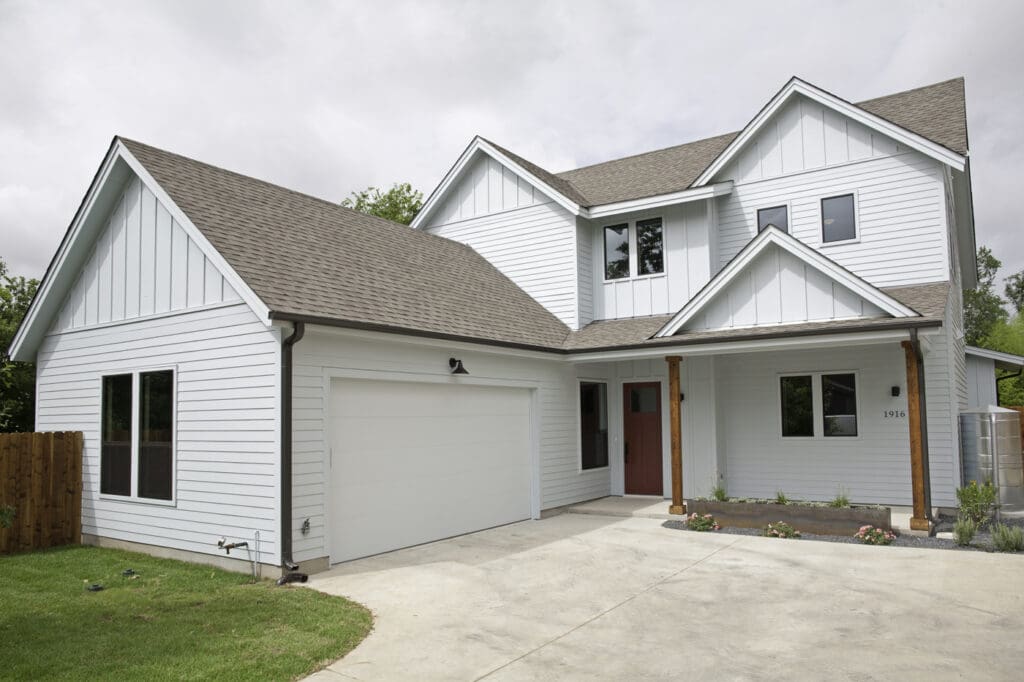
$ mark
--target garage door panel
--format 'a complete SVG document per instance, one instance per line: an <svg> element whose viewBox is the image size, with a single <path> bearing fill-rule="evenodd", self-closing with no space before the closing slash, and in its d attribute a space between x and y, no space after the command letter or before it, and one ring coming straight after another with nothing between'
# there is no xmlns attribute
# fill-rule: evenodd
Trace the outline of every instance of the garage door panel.
<svg viewBox="0 0 1024 682"><path fill-rule="evenodd" d="M332 383L331 412L332 471L331 514L332 561L343 561L525 519L530 516L530 393L524 389L429 383L339 380Z"/></svg>

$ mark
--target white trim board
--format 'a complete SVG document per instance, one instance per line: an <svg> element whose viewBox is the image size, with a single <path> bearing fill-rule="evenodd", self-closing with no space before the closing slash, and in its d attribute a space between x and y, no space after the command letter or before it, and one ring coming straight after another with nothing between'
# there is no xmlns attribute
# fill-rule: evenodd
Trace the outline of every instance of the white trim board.
<svg viewBox="0 0 1024 682"><path fill-rule="evenodd" d="M998 351L971 346L965 346L965 355L994 360L996 363L1002 363L1013 367L1024 368L1024 357Z"/></svg>

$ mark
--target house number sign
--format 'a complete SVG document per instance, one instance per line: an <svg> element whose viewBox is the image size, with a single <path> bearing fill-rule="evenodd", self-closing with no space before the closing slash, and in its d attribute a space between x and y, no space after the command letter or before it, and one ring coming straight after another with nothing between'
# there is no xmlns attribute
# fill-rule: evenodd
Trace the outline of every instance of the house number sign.
<svg viewBox="0 0 1024 682"><path fill-rule="evenodd" d="M906 417L906 412L902 409L883 410L883 418L902 418Z"/></svg>

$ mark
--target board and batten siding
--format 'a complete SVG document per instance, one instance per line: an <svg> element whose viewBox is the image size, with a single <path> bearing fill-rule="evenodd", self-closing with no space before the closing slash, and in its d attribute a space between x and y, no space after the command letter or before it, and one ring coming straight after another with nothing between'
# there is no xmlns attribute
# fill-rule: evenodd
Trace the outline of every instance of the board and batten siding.
<svg viewBox="0 0 1024 682"><path fill-rule="evenodd" d="M997 404L997 391L994 361L992 359L973 356L966 356L966 375L968 398L968 406L971 408Z"/></svg>
<svg viewBox="0 0 1024 682"><path fill-rule="evenodd" d="M133 177L126 185L104 229L54 321L52 331L66 331L187 309L192 309L240 300L239 296L218 270L154 195L138 178Z"/></svg>
<svg viewBox="0 0 1024 682"><path fill-rule="evenodd" d="M463 171L460 179L448 189L446 199L436 210L430 221L431 226L441 225L509 210L547 203L550 199L526 180L496 160L481 152Z"/></svg>
<svg viewBox="0 0 1024 682"><path fill-rule="evenodd" d="M574 367L557 358L549 359L465 347L454 352L449 343L440 345L383 335L354 333L309 326L302 341L294 346L293 523L297 529L309 518L311 531L305 535L294 533L294 555L297 562L329 556L330 490L330 461L328 419L331 376L347 377L437 381L457 383L461 378L451 376L448 360L454 353L470 372L470 381L484 381L494 385L531 387L537 390L539 455L540 507L547 509L609 494L609 470L579 471L578 386ZM409 510L412 519L416 510Z"/></svg>
<svg viewBox="0 0 1024 682"><path fill-rule="evenodd" d="M233 303L46 335L37 356L37 430L84 432L83 489L83 534L223 556L216 546L218 537L252 542L257 529L261 536L261 562L278 564L278 420L280 343L276 333L268 329L244 303ZM172 506L99 495L102 376L167 367L175 369L175 498Z"/></svg>

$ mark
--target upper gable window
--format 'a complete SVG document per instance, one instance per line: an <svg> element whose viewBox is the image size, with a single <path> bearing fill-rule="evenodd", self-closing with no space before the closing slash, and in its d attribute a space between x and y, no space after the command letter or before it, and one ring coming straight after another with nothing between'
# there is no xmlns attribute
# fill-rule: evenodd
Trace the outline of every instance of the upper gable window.
<svg viewBox="0 0 1024 682"><path fill-rule="evenodd" d="M604 227L605 247L605 279L610 280L630 277L630 259L629 228L627 224Z"/></svg>
<svg viewBox="0 0 1024 682"><path fill-rule="evenodd" d="M759 233L769 226L773 226L785 232L789 233L788 224L788 205L776 206L757 210L757 228Z"/></svg>
<svg viewBox="0 0 1024 682"><path fill-rule="evenodd" d="M654 218L636 222L638 261L638 275L645 275L660 274L664 272L663 237L662 218Z"/></svg>
<svg viewBox="0 0 1024 682"><path fill-rule="evenodd" d="M822 241L826 243L852 240L856 238L855 198L853 193L821 199L822 233Z"/></svg>

